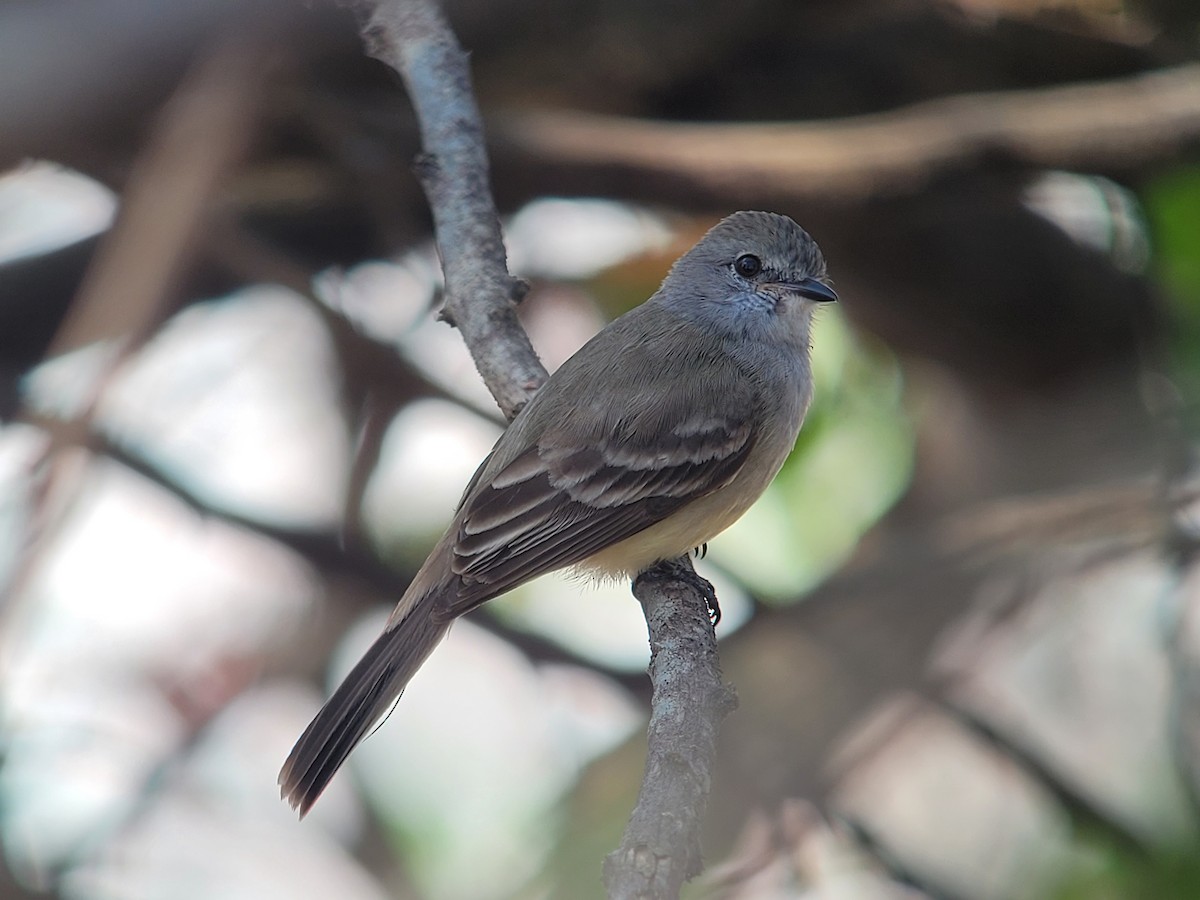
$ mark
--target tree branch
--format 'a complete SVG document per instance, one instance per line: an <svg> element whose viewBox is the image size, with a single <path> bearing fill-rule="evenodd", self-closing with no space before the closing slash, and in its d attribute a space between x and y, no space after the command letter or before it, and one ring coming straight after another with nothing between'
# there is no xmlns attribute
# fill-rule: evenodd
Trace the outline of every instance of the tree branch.
<svg viewBox="0 0 1200 900"><path fill-rule="evenodd" d="M511 420L548 376L516 316L516 306L528 287L509 273L498 216L491 193L482 122L471 88L467 58L433 0L382 0L364 5L370 15L362 33L368 53L400 73L419 120L424 153L416 161L416 171L427 196L435 224L435 235L445 277L446 295L443 318L459 329L482 377L507 419Z"/></svg>
<svg viewBox="0 0 1200 900"><path fill-rule="evenodd" d="M491 196L482 124L471 89L465 56L433 0L382 0L364 5L369 15L362 33L369 53L400 72L418 116L424 151L416 166L432 210L447 288L445 318L459 328L481 374L503 412L510 420L547 377L515 315L515 306L526 288L508 273L497 213ZM675 898L683 882L700 871L699 827L708 793L718 724L732 705L732 693L721 681L714 633L707 605L687 558L660 565L638 577L633 588L646 613L652 651L651 674L653 693L647 766L639 800L620 848L606 861L605 878L611 898Z"/></svg>
<svg viewBox="0 0 1200 900"><path fill-rule="evenodd" d="M914 193L942 172L970 169L995 158L1023 166L1117 173L1174 158L1183 148L1200 145L1200 64L1194 63L1119 79L1038 89L949 96L881 113L829 121L713 123L668 122L559 111L511 114L495 121L497 158L535 160L543 179L550 179L557 191L584 182L590 190L629 195L633 184L639 196L723 205L822 203L844 206L880 196Z"/></svg>
<svg viewBox="0 0 1200 900"><path fill-rule="evenodd" d="M634 583L634 593L642 604L648 624L651 647L652 712L649 725L647 765L638 800L619 847L605 860L604 877L609 897L618 900L677 898L683 883L701 872L700 825L707 801L716 755L716 741L720 722L736 705L736 695L722 680L715 635L705 599L695 586L696 576L687 556L643 572Z"/></svg>

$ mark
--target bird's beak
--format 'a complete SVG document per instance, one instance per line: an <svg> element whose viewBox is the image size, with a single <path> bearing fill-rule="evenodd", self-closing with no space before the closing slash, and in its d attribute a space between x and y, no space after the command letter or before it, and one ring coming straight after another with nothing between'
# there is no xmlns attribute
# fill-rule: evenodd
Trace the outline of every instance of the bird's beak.
<svg viewBox="0 0 1200 900"><path fill-rule="evenodd" d="M838 300L838 295L831 287L813 278L806 277L788 285L792 291L817 302L833 302Z"/></svg>

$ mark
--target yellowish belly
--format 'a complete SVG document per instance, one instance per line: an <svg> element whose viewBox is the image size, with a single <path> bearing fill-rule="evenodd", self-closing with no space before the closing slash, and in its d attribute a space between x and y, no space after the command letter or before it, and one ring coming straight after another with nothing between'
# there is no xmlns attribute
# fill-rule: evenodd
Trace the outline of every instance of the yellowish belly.
<svg viewBox="0 0 1200 900"><path fill-rule="evenodd" d="M576 568L581 574L622 579L633 577L656 562L681 556L711 539L734 523L758 497L758 491L732 490L733 484L690 504L678 512L632 537L613 545L581 562Z"/></svg>

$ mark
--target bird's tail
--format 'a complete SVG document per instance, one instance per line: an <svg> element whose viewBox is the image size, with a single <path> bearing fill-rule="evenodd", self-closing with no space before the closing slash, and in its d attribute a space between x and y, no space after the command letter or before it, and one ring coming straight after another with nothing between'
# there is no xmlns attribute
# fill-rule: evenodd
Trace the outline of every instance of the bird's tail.
<svg viewBox="0 0 1200 900"><path fill-rule="evenodd" d="M320 710L298 740L279 773L280 793L303 818L352 751L401 694L408 682L449 629L449 623L436 621L432 614L436 591L419 599L401 621L385 630L367 651Z"/></svg>

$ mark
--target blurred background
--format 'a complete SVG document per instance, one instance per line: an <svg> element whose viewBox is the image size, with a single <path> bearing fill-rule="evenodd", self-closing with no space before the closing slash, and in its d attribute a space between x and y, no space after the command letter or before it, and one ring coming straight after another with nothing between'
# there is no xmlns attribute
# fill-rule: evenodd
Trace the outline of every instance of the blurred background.
<svg viewBox="0 0 1200 900"><path fill-rule="evenodd" d="M471 58L513 270L533 285L521 314L549 368L657 287L669 263L719 217L741 207L791 214L820 241L843 302L821 313L813 343L818 396L794 455L766 497L697 564L722 596L722 662L741 704L725 722L705 835L707 871L686 893L695 898L1194 898L1200 896L1200 485L1195 465L1200 367L1200 8L1187 0L691 0L452 0L446 11ZM0 18L0 898L592 898L640 786L648 696L645 625L628 589L544 578L462 621L302 824L278 798L275 774L297 734L380 627L503 424L454 331L436 320L440 278L426 204L411 169L419 138L398 77L363 54L351 11L275 0L9 0Z"/></svg>

